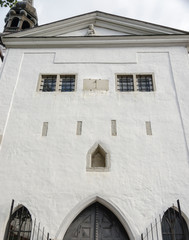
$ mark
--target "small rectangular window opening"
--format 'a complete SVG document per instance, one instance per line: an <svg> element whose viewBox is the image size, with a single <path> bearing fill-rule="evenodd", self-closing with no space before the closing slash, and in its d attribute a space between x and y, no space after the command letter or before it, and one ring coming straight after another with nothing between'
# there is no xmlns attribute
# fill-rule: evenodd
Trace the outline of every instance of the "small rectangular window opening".
<svg viewBox="0 0 189 240"><path fill-rule="evenodd" d="M56 75L42 75L41 83L40 86L39 90L43 92L52 92L56 91L56 77L57 79Z"/></svg>
<svg viewBox="0 0 189 240"><path fill-rule="evenodd" d="M146 134L148 135L152 135L151 121L150 123L150 121L146 121L145 123L146 127Z"/></svg>
<svg viewBox="0 0 189 240"><path fill-rule="evenodd" d="M136 76L137 80L137 90L140 91L146 91L144 92L148 91L146 92L154 91L152 76L153 75L138 75Z"/></svg>
<svg viewBox="0 0 189 240"><path fill-rule="evenodd" d="M75 75L61 75L60 78L60 89L58 89L62 92L71 92L75 91Z"/></svg>
<svg viewBox="0 0 189 240"><path fill-rule="evenodd" d="M48 122L43 122L42 132L42 136L47 136L48 128Z"/></svg>
<svg viewBox="0 0 189 240"><path fill-rule="evenodd" d="M81 135L82 133L82 121L77 121L77 126L76 135Z"/></svg>
<svg viewBox="0 0 189 240"><path fill-rule="evenodd" d="M117 90L122 91L120 92L125 92L134 91L134 86L133 75L118 75L117 78Z"/></svg>
<svg viewBox="0 0 189 240"><path fill-rule="evenodd" d="M111 120L111 128L112 136L117 136L117 131L116 120Z"/></svg>

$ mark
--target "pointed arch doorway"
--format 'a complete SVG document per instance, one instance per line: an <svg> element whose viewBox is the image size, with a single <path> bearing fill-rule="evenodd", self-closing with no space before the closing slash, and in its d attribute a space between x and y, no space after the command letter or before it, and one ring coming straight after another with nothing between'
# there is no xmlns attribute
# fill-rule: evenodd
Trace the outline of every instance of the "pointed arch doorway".
<svg viewBox="0 0 189 240"><path fill-rule="evenodd" d="M128 234L127 233L122 225L118 219L111 211L101 204L97 202L84 209L77 217L76 217L69 227L63 239L64 240L129 240Z"/></svg>

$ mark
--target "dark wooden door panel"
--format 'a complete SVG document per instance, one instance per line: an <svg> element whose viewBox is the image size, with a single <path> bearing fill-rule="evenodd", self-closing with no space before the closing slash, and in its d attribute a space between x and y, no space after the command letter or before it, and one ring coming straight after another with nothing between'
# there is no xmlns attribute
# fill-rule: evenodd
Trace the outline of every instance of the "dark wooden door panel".
<svg viewBox="0 0 189 240"><path fill-rule="evenodd" d="M120 222L114 214L108 209L99 203L94 203L79 214L72 223L68 229L63 240L129 240L129 238L125 230Z"/></svg>

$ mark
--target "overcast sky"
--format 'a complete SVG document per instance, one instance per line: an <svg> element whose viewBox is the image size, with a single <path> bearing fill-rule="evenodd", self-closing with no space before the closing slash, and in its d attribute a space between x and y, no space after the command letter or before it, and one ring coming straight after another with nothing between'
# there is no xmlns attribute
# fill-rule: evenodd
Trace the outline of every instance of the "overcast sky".
<svg viewBox="0 0 189 240"><path fill-rule="evenodd" d="M118 15L139 20L141 20L153 23L183 30L189 31L189 0L34 0L34 5L37 10L39 22L39 25L59 20L81 14L97 10ZM4 24L4 20L5 16L9 9L7 8L0 8L0 32L4 31L3 30Z"/></svg>

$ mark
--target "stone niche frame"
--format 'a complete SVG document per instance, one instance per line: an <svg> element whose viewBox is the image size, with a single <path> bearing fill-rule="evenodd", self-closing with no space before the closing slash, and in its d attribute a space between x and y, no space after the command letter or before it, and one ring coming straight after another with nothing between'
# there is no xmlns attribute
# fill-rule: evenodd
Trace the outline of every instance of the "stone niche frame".
<svg viewBox="0 0 189 240"><path fill-rule="evenodd" d="M86 171L95 172L106 172L110 171L110 154L108 150L100 143L95 143L89 150L87 154ZM101 165L100 167L96 166L92 166L93 154L95 154L95 152L97 153L99 152L104 158L104 163L105 163L103 167Z"/></svg>

